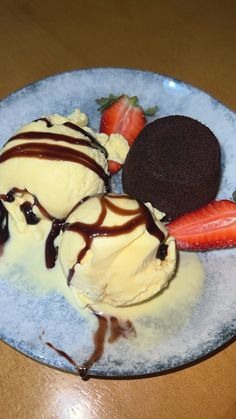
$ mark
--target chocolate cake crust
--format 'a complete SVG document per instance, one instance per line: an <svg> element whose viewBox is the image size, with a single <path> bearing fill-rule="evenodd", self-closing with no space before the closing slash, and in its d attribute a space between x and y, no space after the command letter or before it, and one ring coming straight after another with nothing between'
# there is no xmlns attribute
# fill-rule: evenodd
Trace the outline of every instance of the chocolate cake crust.
<svg viewBox="0 0 236 419"><path fill-rule="evenodd" d="M139 200L145 202L151 202L153 206L166 213L168 218L174 218L182 214L198 208L209 202L216 196L219 185L221 170L221 154L219 142L210 129L198 121L188 117L175 115L161 118L149 124L141 131L129 152L123 168L122 181L124 191Z"/></svg>

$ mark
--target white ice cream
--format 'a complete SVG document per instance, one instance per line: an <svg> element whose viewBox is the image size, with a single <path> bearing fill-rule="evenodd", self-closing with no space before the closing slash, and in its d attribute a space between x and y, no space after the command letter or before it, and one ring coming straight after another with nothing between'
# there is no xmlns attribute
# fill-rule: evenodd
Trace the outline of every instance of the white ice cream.
<svg viewBox="0 0 236 419"><path fill-rule="evenodd" d="M17 225L19 230L23 232L27 226L24 214L20 209L20 205L27 201L33 205L33 212L41 219L46 217L35 203L35 197L43 208L54 218L62 218L66 217L76 204L85 196L106 191L104 180L94 171L82 164L66 160L63 149L61 148L61 158L56 159L52 159L36 157L24 157L14 156L0 163L0 195L6 194L14 188L19 189L14 194L15 199L11 202L3 201L6 208ZM64 147L83 153L96 162L107 175L108 173L107 164L107 160L104 154L100 149L89 147L91 143L90 139L81 133L62 124L69 122L84 128L87 132L93 133L96 139L96 133L87 127L87 119L86 115L77 110L67 117L58 115L46 116L51 126L47 126L47 121L42 119L23 126L16 134L31 132L40 132L45 133L45 137L38 139L31 138L23 139L18 138L5 144L0 154L0 160L6 151L12 150L17 146L32 143L39 145L42 143L60 147ZM72 137L72 144L62 140L51 139L46 136L49 134L57 134ZM73 138L87 140L88 146L84 145L73 144Z"/></svg>
<svg viewBox="0 0 236 419"><path fill-rule="evenodd" d="M59 258L66 277L72 275L70 285L80 299L86 304L102 302L117 306L125 306L141 302L151 297L167 285L174 272L176 263L176 249L173 237L169 237L166 229L160 220L164 215L153 208L149 203L146 207L126 195L115 195L109 194L101 196L94 196L79 205L67 220L67 227L61 239L59 251ZM163 261L156 255L160 245L160 239L147 231L146 217L142 218L143 206L148 213L167 246L167 253Z"/></svg>

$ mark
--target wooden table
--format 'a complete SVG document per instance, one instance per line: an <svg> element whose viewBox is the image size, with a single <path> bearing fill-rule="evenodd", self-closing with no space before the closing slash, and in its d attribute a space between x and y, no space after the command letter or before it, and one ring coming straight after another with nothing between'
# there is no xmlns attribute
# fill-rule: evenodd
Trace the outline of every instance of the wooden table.
<svg viewBox="0 0 236 419"><path fill-rule="evenodd" d="M136 0L89 0L85 2L69 0L62 2L55 0L0 0L0 46L1 50L0 79L0 97L4 96L26 84L54 73L74 69L98 66L113 66L139 68L171 75L197 86L213 95L236 111L236 57L235 52L236 30L236 3L232 1L177 0L140 2ZM0 418L28 418L32 419L47 418L89 419L100 418L138 418L183 419L187 418L232 419L236 417L235 385L236 345L232 344L212 357L189 368L152 378L125 380L92 379L85 383L78 377L45 367L25 357L3 343L0 343Z"/></svg>

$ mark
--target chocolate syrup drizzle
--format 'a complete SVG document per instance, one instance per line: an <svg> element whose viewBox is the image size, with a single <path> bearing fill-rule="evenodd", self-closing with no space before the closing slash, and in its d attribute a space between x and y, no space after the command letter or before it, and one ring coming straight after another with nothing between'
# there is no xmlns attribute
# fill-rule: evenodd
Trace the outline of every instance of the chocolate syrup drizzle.
<svg viewBox="0 0 236 419"><path fill-rule="evenodd" d="M114 316L110 316L106 317L93 311L93 314L97 317L98 321L98 327L94 335L93 342L94 340L94 349L92 353L88 359L82 365L78 365L67 353L57 348L50 342L46 342L46 345L55 351L61 356L63 357L76 368L79 374L83 379L87 378L89 371L93 364L99 360L102 356L104 351L105 340L107 332L109 331L110 335L107 341L112 344L116 341L121 337L125 338L136 337L136 331L131 321L121 322Z"/></svg>
<svg viewBox="0 0 236 419"><path fill-rule="evenodd" d="M11 142L15 140L44 140L61 141L65 142L69 144L73 144L90 147L91 148L95 148L92 143L85 139L81 139L69 136L64 134L51 132L31 131L21 133L17 134L9 139L7 143Z"/></svg>
<svg viewBox="0 0 236 419"><path fill-rule="evenodd" d="M31 157L50 160L68 161L82 165L96 173L104 182L107 192L110 188L109 177L102 167L91 157L79 150L56 144L51 144L40 142L31 142L34 140L43 140L63 141L69 144L75 144L98 149L107 157L107 151L96 139L93 135L88 132L77 125L69 121L62 124L73 130L81 133L91 141L75 138L71 136L57 133L49 132L31 131L19 133L9 139L7 143L16 140L32 140L25 143L17 145L3 152L0 156L0 163L12 158ZM64 220L58 220L50 214L47 211L40 203L35 196L31 194L34 198L34 203L26 202L19 207L23 213L27 224L35 225L40 221L33 211L33 206L36 205L42 214L47 218L52 221L52 227L50 232L46 241L46 248L45 253L46 261L46 265L49 269L55 265L55 259L57 254L57 250L54 246L54 241L62 227ZM13 188L6 194L1 194L0 199L6 202L13 202L15 198L15 193L20 192L28 192L25 190L21 190L17 188ZM54 125L45 117L38 119L32 122L44 121L48 129ZM6 209L2 206L1 213ZM6 226L4 226L4 233L6 230ZM5 214L1 217L5 218Z"/></svg>
<svg viewBox="0 0 236 419"><path fill-rule="evenodd" d="M53 126L53 124L45 117L41 117L43 118L39 118L31 122L36 122L41 121L45 122L47 127L49 128Z"/></svg>
<svg viewBox="0 0 236 419"><path fill-rule="evenodd" d="M30 225L35 225L39 223L40 219L35 215L33 211L33 207L31 203L32 202L25 201L21 206L20 204L20 209L23 213L25 217L26 223Z"/></svg>
<svg viewBox="0 0 236 419"><path fill-rule="evenodd" d="M90 248L94 237L108 236L112 237L132 232L134 229L143 224L145 225L148 232L159 240L161 245L165 240L165 236L155 223L151 214L147 207L142 203L140 201L137 209L129 210L121 208L110 201L109 196L116 199L133 199L123 195L115 195L111 194L109 195L101 194L99 198L101 206L101 211L96 221L90 225L82 222L66 223L63 228L63 231L71 231L79 234L84 238L85 246L80 251L77 258L77 261L69 271L67 279L68 286L69 286L75 271L75 264L80 263ZM123 225L103 226L102 224L106 216L108 207L114 213L123 216L134 215L133 219L126 221ZM77 207L85 202L85 200L81 200ZM91 199L91 197L87 197L86 200Z"/></svg>
<svg viewBox="0 0 236 419"><path fill-rule="evenodd" d="M26 189L20 189L15 187L13 188L6 194L0 194L0 200L4 200L3 201L11 203L14 202L15 198L15 194L18 193L22 193L26 191Z"/></svg>
<svg viewBox="0 0 236 419"><path fill-rule="evenodd" d="M58 246L54 246L56 245L54 243L56 238L57 238L61 231L65 221L64 219L54 219L52 222L52 226L50 231L47 237L45 245L45 260L46 266L48 269L52 269L55 265L58 253Z"/></svg>
<svg viewBox="0 0 236 419"><path fill-rule="evenodd" d="M45 342L47 346L54 350L55 351L61 356L63 357L70 363L75 367L78 368L78 366L74 360L65 352L55 347L52 343L48 342Z"/></svg>
<svg viewBox="0 0 236 419"><path fill-rule="evenodd" d="M106 149L100 144L94 136L82 128L77 125L73 123L68 121L63 124L64 125L70 128L83 134L83 135L88 137L94 146L102 152L103 152L106 158L108 157L108 153Z"/></svg>
<svg viewBox="0 0 236 419"><path fill-rule="evenodd" d="M4 206L2 202L0 200L0 255L1 255L3 251L3 247L5 243L9 238L8 218L8 213Z"/></svg>
<svg viewBox="0 0 236 419"><path fill-rule="evenodd" d="M63 123L63 125L73 130L81 133L88 138L90 142L84 139L80 139L70 136L63 134L50 132L30 131L19 133L11 137L7 142L8 143L17 139L24 140L34 140L49 139L55 141L62 141L66 142L70 144L75 144L85 146L92 148L95 148L101 151L107 159L108 155L107 150L101 145L93 135L77 125L73 123L68 121L68 122ZM54 125L46 118L40 118L32 122L44 121L49 129Z"/></svg>
<svg viewBox="0 0 236 419"><path fill-rule="evenodd" d="M125 321L123 324L115 317L111 315L110 320L110 331L111 331L109 339L108 337L108 342L111 343L115 342L119 337L129 338L131 336L136 337L136 331L134 327L134 326L130 320Z"/></svg>
<svg viewBox="0 0 236 419"><path fill-rule="evenodd" d="M4 243L8 240L10 236L9 229L8 217L8 213L5 207L2 202L3 201L8 202L10 203L14 201L15 197L15 193L20 192L24 192L20 189L16 188L12 188L7 194L0 194L0 255L2 254L3 250Z"/></svg>
<svg viewBox="0 0 236 419"><path fill-rule="evenodd" d="M107 159L108 155L107 150L101 145L93 135L79 126L69 121L66 122L62 124L73 130L81 133L85 136L90 139L90 140L96 148L100 149L100 151L104 153L104 154ZM42 117L33 121L34 122L43 121L45 122L47 127L50 128L54 126L46 117Z"/></svg>
<svg viewBox="0 0 236 419"><path fill-rule="evenodd" d="M45 247L45 259L46 267L49 269L54 268L57 257L58 249L54 244L55 239L60 233L64 224L65 220L63 219L58 219L54 217L41 205L36 197L32 193L33 203L27 201L23 203L20 207L20 209L23 213L25 217L26 223L30 225L36 225L40 220L33 211L33 207L36 206L44 217L52 221L52 225L49 233L46 240ZM15 199L15 193L30 193L25 189L13 188L6 194L1 194L0 199L6 202L13 202ZM1 243L1 226L0 228L0 245ZM0 200L3 209L6 211L4 206ZM1 222L0 226L3 224ZM6 216L8 213L6 212ZM8 236L9 238L9 231Z"/></svg>
<svg viewBox="0 0 236 419"><path fill-rule="evenodd" d="M32 157L41 159L56 160L64 160L83 165L94 172L104 181L107 191L110 189L109 178L103 168L91 157L81 151L64 146L45 143L36 143L27 141L27 142L11 148L2 153L0 157L0 163L1 163L11 158L18 157ZM107 159L108 155L107 150L98 142L94 136L74 123L68 121L63 124L70 129L81 133L90 140L76 138L68 135L52 132L30 131L22 132L15 135L10 138L7 143L17 140L43 140L62 141L68 144L74 144L96 149L102 152ZM32 122L44 121L49 128L54 125L45 117L38 119Z"/></svg>
<svg viewBox="0 0 236 419"><path fill-rule="evenodd" d="M103 169L94 159L78 150L73 149L64 146L44 143L27 142L11 148L3 152L0 156L0 163L12 158L33 157L41 159L54 160L68 161L84 165L85 166L94 172L103 180L106 185L108 184L108 176Z"/></svg>
<svg viewBox="0 0 236 419"><path fill-rule="evenodd" d="M156 258L157 258L163 261L166 258L168 250L168 245L164 243L162 243L159 247L157 251Z"/></svg>

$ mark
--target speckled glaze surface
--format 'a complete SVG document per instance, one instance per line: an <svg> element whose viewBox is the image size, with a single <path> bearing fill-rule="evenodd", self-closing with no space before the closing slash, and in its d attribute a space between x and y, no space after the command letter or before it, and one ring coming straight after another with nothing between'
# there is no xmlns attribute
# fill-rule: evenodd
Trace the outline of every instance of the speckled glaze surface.
<svg viewBox="0 0 236 419"><path fill-rule="evenodd" d="M124 92L130 95L137 95L143 108L159 104L158 117L173 114L186 115L197 119L206 124L216 135L222 147L222 179L218 197L232 199L232 193L236 188L236 115L222 104L205 93L180 81L161 75L138 70L103 68L98 68L59 74L27 86L1 101L0 106L0 140L2 145L21 125L46 114L55 113L68 115L77 107L88 114L91 126L98 128L99 116L95 99L112 93L119 95ZM206 279L201 296L188 317L181 326L156 344L143 348L139 341L120 340L114 345L107 345L103 356L100 361L93 366L90 373L96 376L133 376L160 372L187 364L208 354L228 341L235 335L236 321L235 307L236 303L236 249L208 252L200 255L206 272ZM84 361L92 351L93 322L89 323L60 294L50 294L39 298L26 291L18 290L5 278L0 278L0 338L18 350L39 361L48 365L69 371L75 370L65 359L49 349L39 337L44 332L49 340L80 362ZM149 328L153 335L165 328L165 319L153 316L139 319L143 327ZM113 191L121 193L120 175L112 180ZM9 277L20 268L13 264L9 272ZM170 315L174 325L177 313L174 309Z"/></svg>

